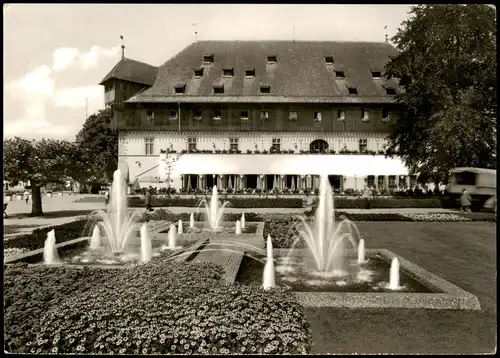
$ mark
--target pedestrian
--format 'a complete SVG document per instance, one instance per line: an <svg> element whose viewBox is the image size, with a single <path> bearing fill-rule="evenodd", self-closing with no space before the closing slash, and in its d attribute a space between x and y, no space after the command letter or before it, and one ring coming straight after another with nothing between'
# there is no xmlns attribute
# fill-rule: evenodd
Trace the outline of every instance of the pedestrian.
<svg viewBox="0 0 500 358"><path fill-rule="evenodd" d="M29 192L26 190L24 194L25 198L26 205L27 203L28 205L29 197Z"/></svg>
<svg viewBox="0 0 500 358"><path fill-rule="evenodd" d="M107 208L109 201L109 196L110 196L109 192L109 188L107 189L106 190L104 195L105 199L105 208Z"/></svg>
<svg viewBox="0 0 500 358"><path fill-rule="evenodd" d="M470 206L471 208L472 200L472 199L470 195L466 189L462 189L462 194L460 198L461 206L461 211L470 213L471 211Z"/></svg>
<svg viewBox="0 0 500 358"><path fill-rule="evenodd" d="M152 211L152 188L151 186L146 190L145 199L146 211L148 212Z"/></svg>
<svg viewBox="0 0 500 358"><path fill-rule="evenodd" d="M364 203L365 209L370 209L370 192L371 192L369 188L367 187L365 187L363 193Z"/></svg>

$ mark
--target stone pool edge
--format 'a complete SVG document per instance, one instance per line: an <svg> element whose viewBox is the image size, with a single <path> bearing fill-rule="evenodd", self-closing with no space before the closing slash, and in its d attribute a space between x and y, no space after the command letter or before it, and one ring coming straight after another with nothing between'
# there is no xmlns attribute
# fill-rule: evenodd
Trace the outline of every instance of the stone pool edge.
<svg viewBox="0 0 500 358"><path fill-rule="evenodd" d="M304 307L311 307L354 308L358 309L365 308L387 308L430 309L473 310L480 310L481 306L477 297L398 255L387 249L366 249L366 257L379 257L390 263L393 257L397 257L400 262L400 269L417 281L433 290L440 291L440 293L409 293L395 292L391 293L325 292L293 292ZM225 275L236 278L239 269L239 267L226 267L235 271ZM273 249L275 253L279 255L287 254L290 249ZM295 251L303 252L307 249L295 249Z"/></svg>

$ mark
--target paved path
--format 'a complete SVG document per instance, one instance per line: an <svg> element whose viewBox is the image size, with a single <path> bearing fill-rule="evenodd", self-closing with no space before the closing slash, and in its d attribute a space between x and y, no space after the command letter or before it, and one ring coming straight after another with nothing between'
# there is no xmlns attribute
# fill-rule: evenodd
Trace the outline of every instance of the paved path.
<svg viewBox="0 0 500 358"><path fill-rule="evenodd" d="M31 201L27 204L23 201L10 201L6 211L9 217L4 219L4 236L9 236L24 233L32 232L34 229L47 226L59 225L76 220L78 218L84 216L97 209L104 209L104 204L95 202L74 202L80 198L92 196L88 194L78 194L76 195L55 196L50 198L46 197L42 197L42 205L45 216L33 218L29 217L31 210ZM425 209L412 208L408 209L338 209L341 211L352 213L417 213L440 212L454 212L458 210L444 209ZM250 212L261 213L274 213L297 214L304 212L306 208L227 208L226 213L246 213ZM191 213L197 210L204 210L191 207L171 207L167 209L174 213ZM131 208L135 212L143 212L145 208Z"/></svg>

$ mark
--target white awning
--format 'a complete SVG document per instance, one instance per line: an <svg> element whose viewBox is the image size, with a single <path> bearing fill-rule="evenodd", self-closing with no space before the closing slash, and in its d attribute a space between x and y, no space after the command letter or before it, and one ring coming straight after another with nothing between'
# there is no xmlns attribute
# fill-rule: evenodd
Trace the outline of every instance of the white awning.
<svg viewBox="0 0 500 358"><path fill-rule="evenodd" d="M190 174L256 174L301 175L314 174L319 175L323 174L353 176L382 175L408 175L408 170L399 158L386 158L380 155L327 155L285 154L279 155L249 154L182 154L174 166L173 175Z"/></svg>

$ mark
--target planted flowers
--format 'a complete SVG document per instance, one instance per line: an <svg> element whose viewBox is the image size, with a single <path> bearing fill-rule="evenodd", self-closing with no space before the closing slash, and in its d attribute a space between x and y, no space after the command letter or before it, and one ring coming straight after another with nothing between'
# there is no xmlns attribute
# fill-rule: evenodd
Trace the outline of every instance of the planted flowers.
<svg viewBox="0 0 500 358"><path fill-rule="evenodd" d="M305 354L309 352L311 343L310 330L301 308L290 293L280 289L264 291L256 287L233 285L227 287L221 279L223 271L221 267L213 264L161 262L138 265L112 274L100 283L88 285L85 291L81 290L68 295L56 305L49 305L45 311L37 311L37 318L25 334L19 329L11 334L23 337L16 337L16 344L11 344L11 352L28 353L85 353L112 354L242 354L250 353L273 354ZM32 284L33 291L51 282L37 281ZM14 285L20 275L18 271L16 277L9 276ZM64 291L62 284L54 289ZM45 290L55 290L49 286Z"/></svg>

